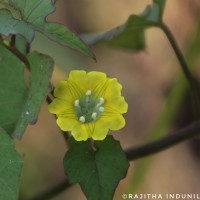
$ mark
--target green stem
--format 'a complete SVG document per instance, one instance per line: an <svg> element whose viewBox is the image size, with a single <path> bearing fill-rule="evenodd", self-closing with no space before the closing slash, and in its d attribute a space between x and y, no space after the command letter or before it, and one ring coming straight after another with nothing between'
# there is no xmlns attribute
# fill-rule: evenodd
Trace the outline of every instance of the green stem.
<svg viewBox="0 0 200 200"><path fill-rule="evenodd" d="M158 140L151 142L148 143L135 148L130 149L126 151L127 158L130 160L133 160L140 159L147 156L152 155L156 153L160 152L173 146L177 144L186 140L194 138L200 135L200 121L198 121L191 124L185 128L174 133L168 135Z"/></svg>
<svg viewBox="0 0 200 200"><path fill-rule="evenodd" d="M162 22L159 25L159 27L163 30L167 37L174 51L182 69L184 74L188 81L190 85L191 91L191 99L193 104L193 108L195 119L199 119L200 115L200 103L199 89L199 85L197 81L192 75L190 71L186 61L177 43L168 27Z"/></svg>
<svg viewBox="0 0 200 200"><path fill-rule="evenodd" d="M15 55L19 60L23 62L28 69L30 69L30 65L28 60L26 56L21 53L16 47L15 49L15 45L12 44L11 46L6 46L8 45L3 44L3 46Z"/></svg>
<svg viewBox="0 0 200 200"><path fill-rule="evenodd" d="M67 179L63 181L54 186L43 192L42 192L31 198L28 199L31 200L46 200L51 199L51 198L56 196L65 190L70 186L71 186L71 185Z"/></svg>
<svg viewBox="0 0 200 200"><path fill-rule="evenodd" d="M162 29L166 35L176 55L182 69L186 77L191 85L193 86L194 82L194 79L191 73L190 72L189 68L181 51L180 48L179 48L177 43L168 27L163 23L161 22L159 26Z"/></svg>

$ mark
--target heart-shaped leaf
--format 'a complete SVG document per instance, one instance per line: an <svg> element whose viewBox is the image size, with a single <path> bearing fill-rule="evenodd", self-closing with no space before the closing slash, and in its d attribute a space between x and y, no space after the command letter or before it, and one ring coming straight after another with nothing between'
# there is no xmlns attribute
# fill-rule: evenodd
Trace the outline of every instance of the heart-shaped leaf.
<svg viewBox="0 0 200 200"><path fill-rule="evenodd" d="M71 137L69 143L69 150L66 154L64 161L64 165L65 171L70 180L74 183L80 183L82 189L86 196L88 200L111 200L117 185L121 179L125 177L127 170L129 165L125 155L118 141L115 141L112 136L107 136L105 140L101 141L95 141L93 147L89 141L83 142L77 142Z"/></svg>

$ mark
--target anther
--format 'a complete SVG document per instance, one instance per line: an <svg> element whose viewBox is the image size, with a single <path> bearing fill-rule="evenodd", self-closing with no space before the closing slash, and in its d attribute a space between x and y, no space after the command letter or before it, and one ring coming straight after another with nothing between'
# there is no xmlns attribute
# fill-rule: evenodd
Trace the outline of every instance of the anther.
<svg viewBox="0 0 200 200"><path fill-rule="evenodd" d="M102 97L100 97L100 103L103 104L104 102L104 98Z"/></svg>
<svg viewBox="0 0 200 200"><path fill-rule="evenodd" d="M80 122L84 123L85 121L85 117L83 116L82 115L79 119Z"/></svg>
<svg viewBox="0 0 200 200"><path fill-rule="evenodd" d="M79 104L79 100L77 98L74 103L74 106L79 107L80 105Z"/></svg>
<svg viewBox="0 0 200 200"><path fill-rule="evenodd" d="M92 92L91 90L87 90L87 92L85 94L88 96L90 96Z"/></svg>
<svg viewBox="0 0 200 200"><path fill-rule="evenodd" d="M99 102L96 106L97 108L101 106L104 102L104 98L102 97L100 97Z"/></svg>
<svg viewBox="0 0 200 200"><path fill-rule="evenodd" d="M97 113L95 112L93 112L91 117L93 117L91 118L95 120L97 117Z"/></svg>
<svg viewBox="0 0 200 200"><path fill-rule="evenodd" d="M104 112L104 107L102 105L100 108L99 106L99 111L102 112Z"/></svg>

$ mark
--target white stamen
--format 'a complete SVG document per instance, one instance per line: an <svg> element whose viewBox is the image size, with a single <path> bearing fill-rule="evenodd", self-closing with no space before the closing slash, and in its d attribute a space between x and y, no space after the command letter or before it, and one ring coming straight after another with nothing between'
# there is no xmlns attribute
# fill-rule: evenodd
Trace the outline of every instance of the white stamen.
<svg viewBox="0 0 200 200"><path fill-rule="evenodd" d="M79 100L77 98L74 103L74 106L79 107L80 105L79 104Z"/></svg>
<svg viewBox="0 0 200 200"><path fill-rule="evenodd" d="M85 121L85 117L83 116L82 115L79 119L80 122L84 123Z"/></svg>
<svg viewBox="0 0 200 200"><path fill-rule="evenodd" d="M100 100L101 106L104 102L104 98L102 97L100 97Z"/></svg>
<svg viewBox="0 0 200 200"><path fill-rule="evenodd" d="M97 108L101 106L104 102L104 98L102 97L100 97L99 102L96 106Z"/></svg>
<svg viewBox="0 0 200 200"><path fill-rule="evenodd" d="M91 117L93 117L91 118L95 120L97 116L97 113L95 112L93 112Z"/></svg>
<svg viewBox="0 0 200 200"><path fill-rule="evenodd" d="M92 92L91 90L87 90L87 92L85 93L88 97L89 96L93 93Z"/></svg>
<svg viewBox="0 0 200 200"><path fill-rule="evenodd" d="M104 107L102 105L100 108L99 106L99 111L102 112L104 112Z"/></svg>

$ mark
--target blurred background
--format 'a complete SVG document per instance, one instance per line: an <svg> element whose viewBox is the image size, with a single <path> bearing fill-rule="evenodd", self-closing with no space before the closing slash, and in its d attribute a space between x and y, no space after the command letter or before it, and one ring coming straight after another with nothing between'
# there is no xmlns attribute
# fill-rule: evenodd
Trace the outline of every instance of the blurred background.
<svg viewBox="0 0 200 200"><path fill-rule="evenodd" d="M119 140L124 149L136 146L165 135L169 132L174 131L189 124L192 120L191 109L187 92L183 87L186 83L175 55L164 33L159 28L151 28L146 31L146 50L135 52L99 46L91 47L97 59L97 63L73 50L60 46L38 33L34 41L32 49L52 56L55 60L55 68L51 84L57 84L61 79L66 79L70 70L75 69L83 69L87 71L99 70L106 73L111 77L116 77L123 86L123 93L129 105L128 113L124 115L126 119L126 126L121 130L112 133L115 138ZM199 193L200 183L200 175L199 171L200 161L200 141L196 139L191 141L185 142L151 157L130 162L130 166L127 177L121 181L115 193L114 200L120 200L123 193L151 193L155 194L178 193L190 193L195 194ZM67 147L62 134L56 124L54 116L47 112L47 104L44 103L36 125L28 127L22 141L16 141L18 151L24 156L24 165L22 174L21 199L27 199L44 190L62 181L65 177L62 163ZM56 12L49 16L48 20L59 22L66 25L78 34L105 31L125 23L129 15L141 13L153 1L147 0L67 0L59 0L56 4ZM182 51L186 56L188 62L191 66L194 74L198 77L200 73L199 67L198 42L196 38L198 34L200 4L199 0L167 0L164 16L164 21L169 27ZM51 200L86 200L79 186L75 185Z"/></svg>

